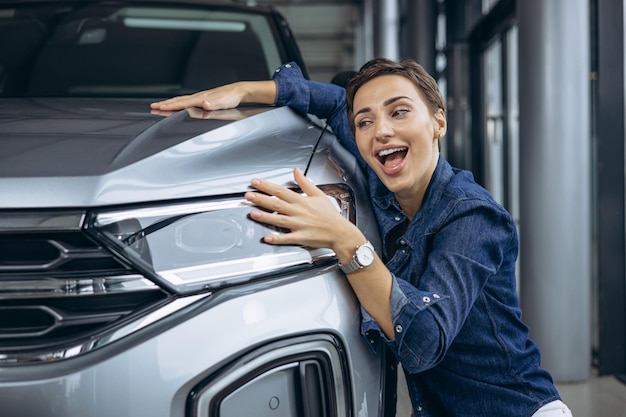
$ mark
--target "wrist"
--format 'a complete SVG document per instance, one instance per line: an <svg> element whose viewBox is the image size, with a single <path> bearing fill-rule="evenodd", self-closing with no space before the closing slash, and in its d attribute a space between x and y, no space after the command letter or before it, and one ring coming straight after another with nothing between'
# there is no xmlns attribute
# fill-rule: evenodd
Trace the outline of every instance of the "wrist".
<svg viewBox="0 0 626 417"><path fill-rule="evenodd" d="M331 248L335 253L338 259L340 264L344 264L350 262L355 254L356 248L361 245L367 242L368 240L356 226L349 222L350 228L337 228L338 231L335 235L340 237ZM339 230L341 229L347 229L345 230Z"/></svg>
<svg viewBox="0 0 626 417"><path fill-rule="evenodd" d="M346 274L349 274L358 270L368 267L373 264L376 257L375 249L372 244L368 240L362 244L357 246L353 249L354 253L349 262L340 262L339 265L340 269Z"/></svg>
<svg viewBox="0 0 626 417"><path fill-rule="evenodd" d="M240 81L238 87L241 93L241 102L244 103L269 104L274 104L276 100L277 90L275 81L271 80L265 80L261 81Z"/></svg>

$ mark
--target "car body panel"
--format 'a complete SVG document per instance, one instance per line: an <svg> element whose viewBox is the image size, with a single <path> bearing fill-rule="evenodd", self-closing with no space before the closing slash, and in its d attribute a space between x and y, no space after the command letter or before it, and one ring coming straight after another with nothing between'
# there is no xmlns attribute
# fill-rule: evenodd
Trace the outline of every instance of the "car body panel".
<svg viewBox="0 0 626 417"><path fill-rule="evenodd" d="M290 181L294 166L305 170L322 130L318 125L297 115L287 108L251 108L236 114L243 118L235 123L227 120L192 118L193 111L184 111L169 117L151 114L146 100L122 102L126 108L111 100L73 99L64 107L57 107L27 116L0 116L0 145L3 150L0 160L1 208L87 207L225 194L247 190L251 178L260 174L281 184ZM0 109L8 107L14 99L5 99ZM52 99L39 99L42 107ZM17 109L27 111L22 103ZM257 112L256 118L246 117ZM24 194L24 187L32 191Z"/></svg>
<svg viewBox="0 0 626 417"><path fill-rule="evenodd" d="M378 249L380 245L378 228L371 209L365 177L354 156L341 146L324 121L280 106L246 106L212 113L195 108L174 112L150 111L150 102L231 81L269 78L274 66L294 60L308 74L289 25L275 8L206 0L32 0L8 0L0 5L0 38L16 40L0 44L0 417L124 416L223 417L245 414L280 416L307 415L314 409L329 417L392 415L394 392L389 386L387 350L370 348L360 334L361 308L332 251L298 247L271 247L261 242L266 229L246 216L250 204L241 200L255 176L297 189L292 170L299 167L313 183L320 185L344 216L355 223ZM191 270L189 282L180 278ZM190 71L195 82L185 83Z"/></svg>
<svg viewBox="0 0 626 417"><path fill-rule="evenodd" d="M168 304L163 305L163 319L140 329L117 337L114 331L93 337L99 344L85 353L72 352L71 347L47 363L22 364L18 366L0 366L0 415L35 416L45 412L49 417L85 414L96 409L99 416L131 415L148 413L153 416L188 416L190 394L199 385L218 381L211 376L241 356L271 343L302 336L315 340L321 335L329 335L338 341L337 351L349 352L343 359L349 384L349 407L355 415L381 415L382 375L383 360L380 352L375 353L368 348L360 334L360 311L350 287L335 263L294 275L265 279L202 296L191 305L168 314ZM292 169L296 166L306 171L312 181L319 184L346 182L355 188L356 221L375 244L379 245L377 229L366 198L365 183L355 159L318 120L303 118L287 108L250 109L246 117L219 125L204 133L186 132L170 146L98 176L62 176L22 178L0 177L3 190L0 212L25 213L37 210L108 208L119 206L144 206L153 202L172 202L194 198L210 198L246 191L252 176L258 175L283 184L293 184ZM183 111L167 116L142 114L155 122L146 130L190 119L190 112ZM214 126L214 120L197 119L193 122ZM121 153L134 146L131 139ZM23 402L34 395L38 402Z"/></svg>
<svg viewBox="0 0 626 417"><path fill-rule="evenodd" d="M174 325L157 324L151 337L137 334L122 342L122 346L113 345L72 360L19 367L0 368L0 414L4 416L28 417L35 416L61 417L83 415L90 409L92 415L102 417L117 417L121 415L141 415L181 417L185 415L187 395L198 383L240 355L262 345L284 338L320 333L335 335L360 368L352 369L355 392L362 392L362 397L353 399L359 408L354 415L376 415L378 407L379 357L365 346L358 332L360 317L351 290L338 271L334 269L324 274L298 278L287 285L281 285L228 299L228 293L219 295L227 301L220 302L210 299L199 302L192 316Z"/></svg>

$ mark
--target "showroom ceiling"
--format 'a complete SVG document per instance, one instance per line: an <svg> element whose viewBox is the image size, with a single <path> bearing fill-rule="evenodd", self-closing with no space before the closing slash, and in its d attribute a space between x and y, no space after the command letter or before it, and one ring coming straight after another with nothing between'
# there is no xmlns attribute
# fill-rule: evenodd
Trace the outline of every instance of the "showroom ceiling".
<svg viewBox="0 0 626 417"><path fill-rule="evenodd" d="M318 81L330 81L335 74L341 71L355 69L354 54L355 28L358 23L360 12L360 6L364 0L236 0L232 0L237 3L275 6L288 20L298 42L312 79Z"/></svg>

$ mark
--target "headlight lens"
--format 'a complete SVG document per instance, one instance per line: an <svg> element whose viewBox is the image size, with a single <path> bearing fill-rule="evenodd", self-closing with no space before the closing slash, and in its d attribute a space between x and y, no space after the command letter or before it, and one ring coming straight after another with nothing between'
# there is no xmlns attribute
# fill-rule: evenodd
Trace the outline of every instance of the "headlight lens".
<svg viewBox="0 0 626 417"><path fill-rule="evenodd" d="M334 253L329 249L314 249L297 246L268 245L262 242L262 237L270 233L282 233L282 231L250 220L248 216L251 206L241 195L198 202L181 203L124 210L93 212L88 217L85 228L99 241L161 285L178 293L185 293L213 288L301 268L310 268L326 260L334 259ZM354 209L352 193L345 185L326 185L321 187L345 217L354 222Z"/></svg>

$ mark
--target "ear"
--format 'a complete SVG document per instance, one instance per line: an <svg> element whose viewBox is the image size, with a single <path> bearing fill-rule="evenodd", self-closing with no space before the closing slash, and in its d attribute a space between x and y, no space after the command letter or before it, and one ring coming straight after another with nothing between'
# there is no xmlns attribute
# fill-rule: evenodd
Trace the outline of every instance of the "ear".
<svg viewBox="0 0 626 417"><path fill-rule="evenodd" d="M435 125L434 126L435 138L439 139L446 134L447 128L447 122L444 111L443 109L438 109L434 116L434 121Z"/></svg>

